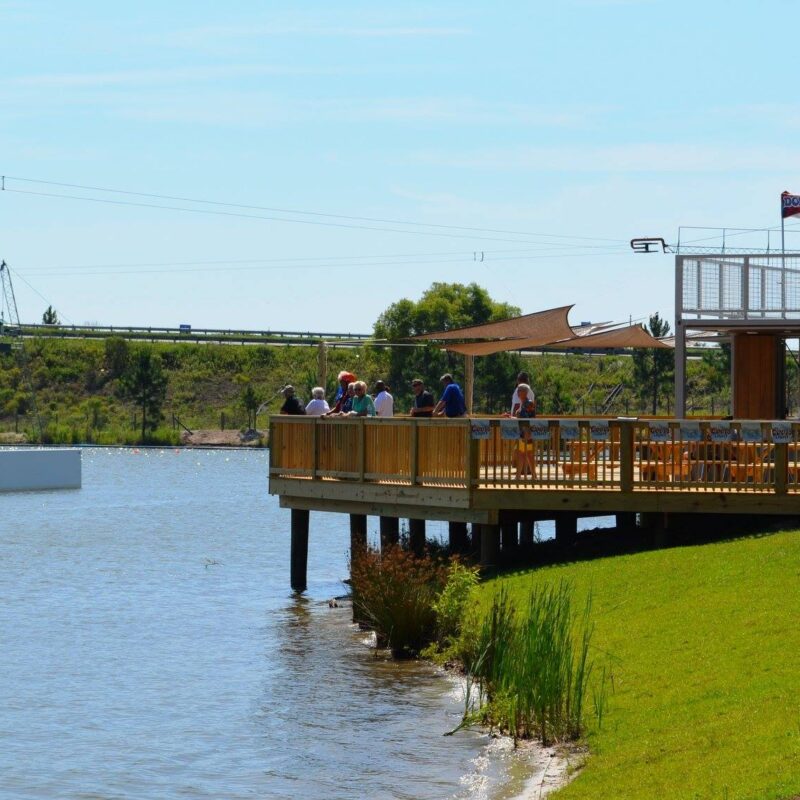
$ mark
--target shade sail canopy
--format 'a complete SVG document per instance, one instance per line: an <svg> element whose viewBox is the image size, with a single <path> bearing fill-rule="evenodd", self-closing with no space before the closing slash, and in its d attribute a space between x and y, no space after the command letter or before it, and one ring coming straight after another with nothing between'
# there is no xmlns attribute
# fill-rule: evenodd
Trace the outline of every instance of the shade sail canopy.
<svg viewBox="0 0 800 800"><path fill-rule="evenodd" d="M609 348L650 348L669 349L670 345L653 337L641 325L633 325L586 335L575 335L570 328L570 335L559 340L543 341L536 337L524 339L507 339L499 341L493 341L458 343L446 346L446 350L472 356L483 356L506 351L531 349L539 347L562 349L584 349L589 350Z"/></svg>
<svg viewBox="0 0 800 800"><path fill-rule="evenodd" d="M654 337L640 325L632 325L624 327L582 336L577 336L569 340L552 343L549 347L568 349L622 348L649 348L670 349L671 345Z"/></svg>
<svg viewBox="0 0 800 800"><path fill-rule="evenodd" d="M522 339L541 344L572 337L575 335L568 322L568 313L573 305L568 305L500 321L414 336L415 340L431 340L444 341L468 339L492 339L496 341L485 343L495 345L499 343L495 340Z"/></svg>

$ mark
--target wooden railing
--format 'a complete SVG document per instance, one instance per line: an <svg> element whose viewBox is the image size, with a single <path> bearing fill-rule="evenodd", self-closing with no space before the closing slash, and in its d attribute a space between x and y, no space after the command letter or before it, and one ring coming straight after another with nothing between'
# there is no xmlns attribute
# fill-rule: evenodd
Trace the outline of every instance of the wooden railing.
<svg viewBox="0 0 800 800"><path fill-rule="evenodd" d="M756 492L784 493L800 491L800 426L796 423L704 420L559 419L522 421L501 419L321 418L280 416L270 419L270 475L278 477L456 487L468 489L595 489L623 491Z"/></svg>

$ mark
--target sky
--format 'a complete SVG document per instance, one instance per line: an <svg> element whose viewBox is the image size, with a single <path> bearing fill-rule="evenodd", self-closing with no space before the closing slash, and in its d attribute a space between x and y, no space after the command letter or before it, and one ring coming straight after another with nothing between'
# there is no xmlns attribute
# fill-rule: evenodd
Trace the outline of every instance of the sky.
<svg viewBox="0 0 800 800"><path fill-rule="evenodd" d="M182 0L128 3L0 0L0 174L7 176L0 197L0 256L11 267L21 319L33 323L51 303L64 323L367 333L384 308L405 296L415 300L435 281L476 282L525 313L575 302L571 322L641 319L656 311L673 317L673 256L632 254L629 239L657 235L675 244L680 227L779 227L779 193L800 190L800 107L793 63L800 4L791 1L562 0L556 2L306 3ZM718 231L683 228L680 241L720 236ZM765 247L767 233L727 241Z"/></svg>

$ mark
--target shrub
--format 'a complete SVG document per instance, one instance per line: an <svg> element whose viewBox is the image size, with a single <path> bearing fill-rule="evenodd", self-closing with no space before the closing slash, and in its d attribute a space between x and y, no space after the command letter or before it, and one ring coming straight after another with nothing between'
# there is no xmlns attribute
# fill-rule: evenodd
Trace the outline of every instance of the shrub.
<svg viewBox="0 0 800 800"><path fill-rule="evenodd" d="M447 581L441 593L434 602L437 624L437 642L439 646L447 648L453 645L461 632L464 613L473 590L478 584L479 569L475 567L468 567L454 560L450 566Z"/></svg>
<svg viewBox="0 0 800 800"><path fill-rule="evenodd" d="M418 557L397 545L388 547L382 552L367 548L354 553L351 562L351 579L355 617L370 625L375 631L380 645L389 647L395 657L404 658L414 657L435 638L436 630L436 618L435 603L447 580L448 568L446 564L429 557Z"/></svg>

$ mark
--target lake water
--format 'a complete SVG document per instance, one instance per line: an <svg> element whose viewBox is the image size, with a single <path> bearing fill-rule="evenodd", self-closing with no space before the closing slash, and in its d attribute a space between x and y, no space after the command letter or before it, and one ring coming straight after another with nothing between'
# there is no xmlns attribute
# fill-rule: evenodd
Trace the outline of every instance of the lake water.
<svg viewBox="0 0 800 800"><path fill-rule="evenodd" d="M509 798L518 792L527 775L527 762L477 730L442 736L460 721L461 696L450 677L424 664L391 662L375 656L364 633L351 626L349 608L330 609L326 600L343 592L349 537L346 515L312 514L307 596L294 598L288 590L288 515L267 492L266 451L85 449L82 491L0 495L0 798L94 800L286 798Z"/></svg>

